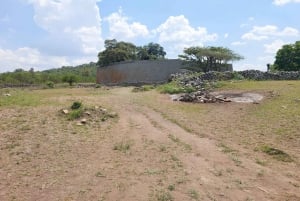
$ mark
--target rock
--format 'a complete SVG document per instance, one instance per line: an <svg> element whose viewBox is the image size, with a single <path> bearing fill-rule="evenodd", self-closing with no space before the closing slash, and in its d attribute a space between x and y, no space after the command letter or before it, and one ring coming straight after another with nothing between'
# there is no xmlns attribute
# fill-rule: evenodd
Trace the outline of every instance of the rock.
<svg viewBox="0 0 300 201"><path fill-rule="evenodd" d="M88 111L86 111L85 114L87 114L89 116L92 114Z"/></svg>
<svg viewBox="0 0 300 201"><path fill-rule="evenodd" d="M5 94L3 94L4 96L9 97L12 95L8 93Z"/></svg>
<svg viewBox="0 0 300 201"><path fill-rule="evenodd" d="M85 124L87 123L87 119L85 118L84 118L80 120L80 123Z"/></svg>
<svg viewBox="0 0 300 201"><path fill-rule="evenodd" d="M69 111L67 109L63 109L62 112L64 114L69 114Z"/></svg>
<svg viewBox="0 0 300 201"><path fill-rule="evenodd" d="M111 112L107 114L108 117L113 118L117 117L119 115L115 112Z"/></svg>
<svg viewBox="0 0 300 201"><path fill-rule="evenodd" d="M80 122L76 122L78 123L75 125L79 126L83 126L84 125Z"/></svg>
<svg viewBox="0 0 300 201"><path fill-rule="evenodd" d="M104 113L108 112L106 111L108 110L104 108L100 108L100 111Z"/></svg>

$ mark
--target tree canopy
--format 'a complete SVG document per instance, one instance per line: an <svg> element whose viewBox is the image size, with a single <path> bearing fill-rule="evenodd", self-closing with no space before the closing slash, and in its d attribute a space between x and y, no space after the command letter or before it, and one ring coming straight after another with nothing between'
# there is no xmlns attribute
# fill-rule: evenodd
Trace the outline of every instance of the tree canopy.
<svg viewBox="0 0 300 201"><path fill-rule="evenodd" d="M194 46L196 47L191 47L184 49L184 53L183 55L179 55L179 58L185 61L189 67L195 70L200 71L208 72L209 71L219 71L222 66L226 66L227 65L229 61L234 61L243 59L243 56L240 55L227 48L223 47L204 47Z"/></svg>
<svg viewBox="0 0 300 201"><path fill-rule="evenodd" d="M289 44L282 46L282 48L278 50L275 59L274 66L275 70L288 71L299 71L300 69L300 41L296 41L295 44Z"/></svg>
<svg viewBox="0 0 300 201"><path fill-rule="evenodd" d="M150 43L147 45L138 47L131 43L123 41L119 42L115 39L111 39L113 40L105 40L105 50L101 52L99 52L98 57L98 64L101 66L106 66L112 63L124 61L137 60L149 60L164 59L166 53L163 48L163 47L156 43Z"/></svg>

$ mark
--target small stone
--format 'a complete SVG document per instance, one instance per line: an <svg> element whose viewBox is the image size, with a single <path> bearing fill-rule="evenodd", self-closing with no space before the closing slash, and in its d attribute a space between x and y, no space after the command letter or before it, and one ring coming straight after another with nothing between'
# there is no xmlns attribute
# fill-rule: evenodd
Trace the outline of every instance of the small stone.
<svg viewBox="0 0 300 201"><path fill-rule="evenodd" d="M87 119L84 118L80 120L80 123L85 124L87 123Z"/></svg>
<svg viewBox="0 0 300 201"><path fill-rule="evenodd" d="M80 122L76 122L78 123L75 125L79 126L83 126L84 125Z"/></svg>
<svg viewBox="0 0 300 201"><path fill-rule="evenodd" d="M84 113L90 116L92 114L88 111L87 111Z"/></svg>
<svg viewBox="0 0 300 201"><path fill-rule="evenodd" d="M111 112L106 115L110 117L110 118L114 118L118 116L119 115L115 112Z"/></svg>
<svg viewBox="0 0 300 201"><path fill-rule="evenodd" d="M3 95L9 97L12 95L8 93L7 93Z"/></svg>
<svg viewBox="0 0 300 201"><path fill-rule="evenodd" d="M107 109L103 108L100 108L100 111L105 112L103 113L107 112Z"/></svg>
<svg viewBox="0 0 300 201"><path fill-rule="evenodd" d="M66 109L63 109L62 112L64 114L68 114L70 112Z"/></svg>
<svg viewBox="0 0 300 201"><path fill-rule="evenodd" d="M99 110L99 106L95 106L96 111L98 108Z"/></svg>

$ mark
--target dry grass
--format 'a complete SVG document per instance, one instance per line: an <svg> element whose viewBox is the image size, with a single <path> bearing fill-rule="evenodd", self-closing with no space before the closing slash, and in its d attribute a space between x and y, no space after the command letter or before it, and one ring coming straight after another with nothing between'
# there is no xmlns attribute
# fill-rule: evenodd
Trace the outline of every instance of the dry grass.
<svg viewBox="0 0 300 201"><path fill-rule="evenodd" d="M0 178L0 200L179 200L282 200L287 199L296 200L300 198L299 156L300 138L300 82L294 81L259 82L245 81L223 82L217 90L244 91L254 91L264 95L265 99L259 104L240 104L236 103L216 104L195 104L172 102L168 96L152 90L141 93L132 93L132 88L90 89L58 89L36 90L0 89ZM118 118L107 118L104 122L101 115L90 115L93 121L82 126L78 126L61 114L61 109L70 107L74 101L79 101L87 108L105 108L118 114ZM10 97L2 96L3 93L11 93Z"/></svg>

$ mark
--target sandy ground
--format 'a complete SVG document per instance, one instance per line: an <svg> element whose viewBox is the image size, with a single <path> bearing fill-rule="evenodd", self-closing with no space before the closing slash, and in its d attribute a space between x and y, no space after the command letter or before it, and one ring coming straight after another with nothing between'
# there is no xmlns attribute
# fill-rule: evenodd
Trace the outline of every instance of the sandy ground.
<svg viewBox="0 0 300 201"><path fill-rule="evenodd" d="M199 110L199 116L194 112L195 116L188 117L173 109L180 104L187 104L172 102L168 96L159 94L155 92L132 93L130 88L118 88L110 90L109 94L102 96L88 96L83 99L90 105L108 106L119 114L120 118L79 127L72 122L65 120L58 112L66 102L75 99L67 96L52 98L58 105L53 105L24 108L20 107L0 109L0 143L1 147L0 162L0 201L16 200L25 201L29 200L48 201L60 200L64 201L79 200L157 200L161 201L172 200L277 200L300 200L300 169L298 165L299 148L291 148L290 152L295 156L295 162L287 163L278 161L267 155L253 149L257 139L246 132L253 128L243 123L243 118L250 107L257 107L253 104L215 104L204 106L192 106L192 110ZM142 100L143 96L152 97L151 93L155 94L150 103ZM249 144L243 142L244 136L249 136ZM181 122L189 122L187 118L193 118L193 121L182 126ZM238 135L230 136L230 129L234 130ZM126 145L122 148L115 148L119 145ZM170 104L170 108L164 106Z"/></svg>

